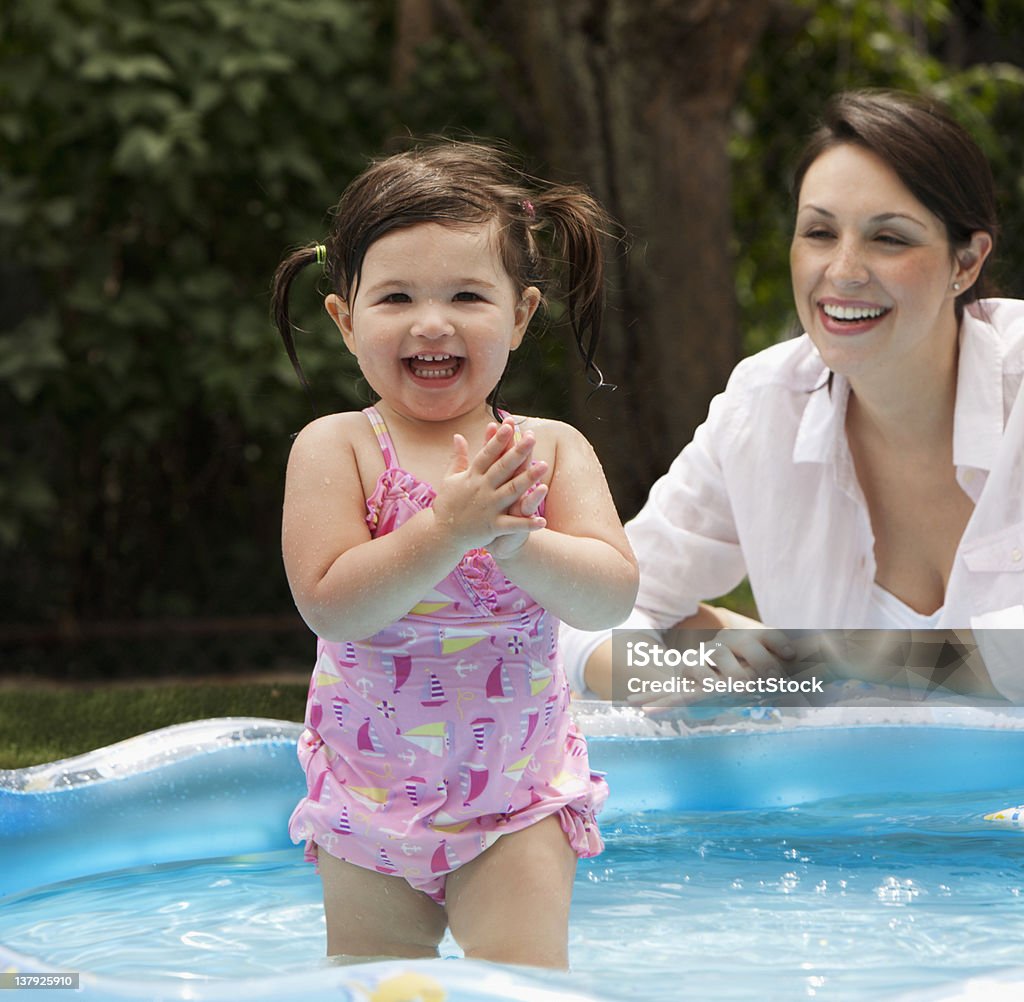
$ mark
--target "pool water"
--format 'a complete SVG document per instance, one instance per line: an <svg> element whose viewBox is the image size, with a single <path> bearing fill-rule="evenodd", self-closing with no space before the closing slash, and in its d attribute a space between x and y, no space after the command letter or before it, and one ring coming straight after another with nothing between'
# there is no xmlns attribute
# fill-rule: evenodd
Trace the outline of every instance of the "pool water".
<svg viewBox="0 0 1024 1002"><path fill-rule="evenodd" d="M579 866L571 924L571 975L551 982L593 997L612 999L783 1000L877 1000L1018 966L1024 956L1024 829L986 823L982 817L996 806L1020 802L1020 789L937 795L833 798L786 809L621 814L605 825L607 851ZM160 979L174 984L208 978L236 981L237 999L246 997L245 981L326 968L319 880L297 849L196 862L164 864L73 880L0 898L0 942L13 951L59 968L129 979ZM444 953L458 955L454 942L445 941Z"/></svg>

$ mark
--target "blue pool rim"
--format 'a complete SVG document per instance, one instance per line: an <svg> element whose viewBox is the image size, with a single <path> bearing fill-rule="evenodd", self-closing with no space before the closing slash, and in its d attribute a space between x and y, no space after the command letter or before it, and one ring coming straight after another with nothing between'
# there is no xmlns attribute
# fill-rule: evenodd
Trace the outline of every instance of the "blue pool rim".
<svg viewBox="0 0 1024 1002"><path fill-rule="evenodd" d="M65 761L0 774L0 898L77 877L154 864L269 852L290 847L285 824L305 784L294 754L300 724L254 718L220 718L170 727ZM660 736L589 734L591 766L607 773L612 793L603 821L640 812L697 812L779 808L850 795L935 794L1015 789L1024 802L1024 726L994 716L995 725L914 723L907 719L878 724L779 727L751 722ZM393 962L317 972L313 975L249 982L129 982L84 973L85 997L179 999L275 998L285 1002L285 988L302 988L294 997L330 988L333 998L364 999L367 981L409 975L438 978L438 961L410 963ZM554 985L492 965L446 962L442 979L449 1002L476 999L580 999L567 984ZM48 970L44 963L0 947L0 972ZM941 999L947 995L913 995L913 999ZM993 812L1009 805L992 803Z"/></svg>

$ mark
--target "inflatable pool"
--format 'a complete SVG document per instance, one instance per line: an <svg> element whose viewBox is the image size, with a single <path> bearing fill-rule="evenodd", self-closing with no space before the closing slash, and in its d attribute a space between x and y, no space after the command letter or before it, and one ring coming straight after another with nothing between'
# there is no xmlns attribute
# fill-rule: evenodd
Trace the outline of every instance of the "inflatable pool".
<svg viewBox="0 0 1024 1002"><path fill-rule="evenodd" d="M319 882L287 838L285 821L304 787L294 751L299 725L256 719L209 720L172 727L63 762L0 773L0 979L65 979L33 982L34 998L66 999L73 984L86 999L331 999L383 1002L515 999L580 1000L680 998L679 978L685 971L687 998L714 999L931 999L1024 997L1024 871L1024 830L1011 820L1024 797L1024 720L1012 713L962 708L730 718L696 724L582 703L577 716L590 741L593 765L607 772L613 793L602 821L609 849L580 867L573 907L570 975L554 974L460 960L456 944L445 941L441 960L334 966L324 960Z"/></svg>

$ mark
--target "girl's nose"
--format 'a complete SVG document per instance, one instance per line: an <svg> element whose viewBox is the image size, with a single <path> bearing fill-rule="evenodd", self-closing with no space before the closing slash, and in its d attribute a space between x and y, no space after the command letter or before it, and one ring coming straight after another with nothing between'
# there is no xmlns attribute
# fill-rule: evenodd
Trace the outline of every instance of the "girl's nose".
<svg viewBox="0 0 1024 1002"><path fill-rule="evenodd" d="M828 278L838 287L860 286L867 283L870 279L869 271L865 263L859 247L852 241L837 241L833 254L826 270Z"/></svg>
<svg viewBox="0 0 1024 1002"><path fill-rule="evenodd" d="M442 305L434 302L427 302L417 312L410 331L413 335L433 340L453 334L455 330L454 326L447 317Z"/></svg>

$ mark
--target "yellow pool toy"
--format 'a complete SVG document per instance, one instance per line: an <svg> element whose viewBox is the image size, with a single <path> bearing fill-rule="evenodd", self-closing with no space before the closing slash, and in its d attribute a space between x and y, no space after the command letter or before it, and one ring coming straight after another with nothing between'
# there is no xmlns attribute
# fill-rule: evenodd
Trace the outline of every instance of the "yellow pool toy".
<svg viewBox="0 0 1024 1002"><path fill-rule="evenodd" d="M991 821L1002 822L1024 827L1024 805L1004 808L996 812L984 816L985 821Z"/></svg>
<svg viewBox="0 0 1024 1002"><path fill-rule="evenodd" d="M444 986L432 977L413 971L409 971L399 974L387 976L372 989L367 996L368 1002L446 1002L447 992Z"/></svg>

